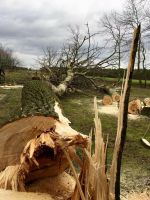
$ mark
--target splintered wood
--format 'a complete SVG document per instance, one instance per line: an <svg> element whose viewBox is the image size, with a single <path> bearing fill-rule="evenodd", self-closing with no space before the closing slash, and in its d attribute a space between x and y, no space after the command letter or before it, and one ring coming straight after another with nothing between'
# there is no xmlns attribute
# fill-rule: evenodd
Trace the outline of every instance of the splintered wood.
<svg viewBox="0 0 150 200"><path fill-rule="evenodd" d="M88 137L84 135L79 133L73 129L69 125L69 120L63 116L56 103L57 112L60 117L58 120L52 117L36 116L24 118L18 120L10 123L4 126L0 130L0 138L1 142L0 151L0 187L2 188L15 190L20 191L25 191L28 184L36 181L38 185L38 181L44 178L48 178L59 177L58 179L62 180L63 172L68 168L69 164L68 160L64 153L64 149L69 155L71 159L77 158L76 151L76 146L87 147ZM72 180L71 182L69 181L72 186L72 193L75 185L75 181L69 175L65 175L65 180Z"/></svg>

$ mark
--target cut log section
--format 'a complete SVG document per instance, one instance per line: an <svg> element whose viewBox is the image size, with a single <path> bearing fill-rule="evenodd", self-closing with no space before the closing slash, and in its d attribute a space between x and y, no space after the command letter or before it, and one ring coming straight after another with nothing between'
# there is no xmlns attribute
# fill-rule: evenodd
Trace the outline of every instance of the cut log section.
<svg viewBox="0 0 150 200"><path fill-rule="evenodd" d="M145 98L144 101L143 101L145 106L150 107L150 98Z"/></svg>
<svg viewBox="0 0 150 200"><path fill-rule="evenodd" d="M140 113L142 108L141 103L142 102L138 99L134 100L133 99L130 103L129 101L128 109L128 113L135 115L141 114Z"/></svg>
<svg viewBox="0 0 150 200"><path fill-rule="evenodd" d="M120 95L118 93L114 93L113 92L112 97L113 102L120 102Z"/></svg>
<svg viewBox="0 0 150 200"><path fill-rule="evenodd" d="M32 183L27 186L26 185L26 190L31 192L46 193L50 194L55 200L61 200L59 199L67 200L71 197L74 191L76 183L75 182L74 178L65 172L64 172L59 175L54 177L49 177L42 179L39 180Z"/></svg>
<svg viewBox="0 0 150 200"><path fill-rule="evenodd" d="M107 95L105 95L102 100L103 105L112 105L113 102L111 96Z"/></svg>
<svg viewBox="0 0 150 200"><path fill-rule="evenodd" d="M0 188L17 190L18 191L24 191L26 185L34 181L47 177L57 176L64 172L69 165L68 161L64 153L64 148L68 153L72 161L76 155L76 146L86 147L88 142L88 137L84 135L79 133L73 129L69 125L69 120L63 117L61 112L59 112L60 107L57 111L60 119L61 115L61 121L56 119L52 117L36 116L24 118L18 120L14 122L8 124L4 126L0 130L0 138L1 142L0 151Z"/></svg>

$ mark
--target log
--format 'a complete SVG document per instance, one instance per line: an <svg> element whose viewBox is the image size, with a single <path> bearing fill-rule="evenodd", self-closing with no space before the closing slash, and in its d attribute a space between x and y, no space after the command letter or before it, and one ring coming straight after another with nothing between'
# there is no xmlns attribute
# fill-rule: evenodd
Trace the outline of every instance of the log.
<svg viewBox="0 0 150 200"><path fill-rule="evenodd" d="M33 192L46 193L50 194L52 198L56 199L55 200L59 199L68 200L72 195L74 191L75 186L75 182L74 178L65 172L64 172L60 174L60 175L52 177L48 177L43 179L41 179L38 181L36 181L26 186L26 190L29 192Z"/></svg>
<svg viewBox="0 0 150 200"><path fill-rule="evenodd" d="M144 101L143 101L145 106L150 107L150 98L145 98Z"/></svg>
<svg viewBox="0 0 150 200"><path fill-rule="evenodd" d="M120 95L118 93L114 93L113 92L112 97L113 102L120 102Z"/></svg>
<svg viewBox="0 0 150 200"><path fill-rule="evenodd" d="M142 108L141 101L138 99L134 100L133 99L130 103L129 101L128 108L128 113L135 115L141 114L140 113Z"/></svg>
<svg viewBox="0 0 150 200"><path fill-rule="evenodd" d="M112 100L111 96L107 95L105 95L102 100L103 105L112 105Z"/></svg>
<svg viewBox="0 0 150 200"><path fill-rule="evenodd" d="M88 141L88 137L79 133L73 129L69 125L69 120L62 115L61 110L56 103L54 108L58 115L58 120L52 117L38 116L29 117L20 119L14 122L9 123L0 129L0 137L1 141L0 152L0 171L2 171L0 177L0 188L11 189L19 191L25 191L25 184L47 177L53 176L57 176L63 172L69 165L68 161L64 153L63 149L65 148L69 155L72 160L76 154L75 150L77 146L86 147Z"/></svg>
<svg viewBox="0 0 150 200"><path fill-rule="evenodd" d="M36 193L28 192L29 193L25 192L20 192L8 190L0 189L0 199L2 200L6 199L4 200L55 200L57 199L53 199L49 194Z"/></svg>

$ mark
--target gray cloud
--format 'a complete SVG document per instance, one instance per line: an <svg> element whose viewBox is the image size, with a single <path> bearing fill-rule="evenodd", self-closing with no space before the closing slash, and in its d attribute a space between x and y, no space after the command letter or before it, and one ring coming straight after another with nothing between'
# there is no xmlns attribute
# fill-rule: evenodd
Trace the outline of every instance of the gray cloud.
<svg viewBox="0 0 150 200"><path fill-rule="evenodd" d="M42 49L49 45L58 48L62 45L64 41L68 36L67 26L76 24L83 25L88 21L92 24L96 22L100 15L104 11L106 11L115 8L120 9L121 5L123 1L115 0L114 1L108 0L103 1L97 0L60 0L55 0L54 2L49 0L29 0L31 1L23 0L1 0L0 9L0 42L8 47L12 48L16 54L22 59L25 65L29 65L33 63L35 57L42 54Z"/></svg>

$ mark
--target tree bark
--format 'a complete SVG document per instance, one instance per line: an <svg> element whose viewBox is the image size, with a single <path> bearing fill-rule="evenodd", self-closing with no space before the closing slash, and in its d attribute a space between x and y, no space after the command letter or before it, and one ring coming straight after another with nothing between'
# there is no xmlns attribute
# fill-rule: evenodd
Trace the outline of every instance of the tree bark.
<svg viewBox="0 0 150 200"><path fill-rule="evenodd" d="M72 63L68 66L67 75L64 81L63 81L57 86L54 85L50 83L49 84L53 91L56 95L61 96L65 93L68 87L72 81L75 75L75 73L73 71Z"/></svg>

